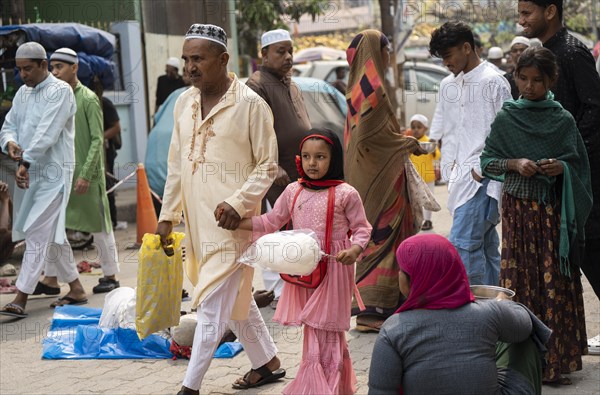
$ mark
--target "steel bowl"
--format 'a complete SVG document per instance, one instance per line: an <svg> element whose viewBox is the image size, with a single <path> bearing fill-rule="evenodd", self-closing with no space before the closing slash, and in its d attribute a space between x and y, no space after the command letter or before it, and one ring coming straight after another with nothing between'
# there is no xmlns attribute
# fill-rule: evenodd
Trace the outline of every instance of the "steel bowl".
<svg viewBox="0 0 600 395"><path fill-rule="evenodd" d="M495 299L498 295L502 293L506 295L510 300L515 296L515 292L509 289L501 287L496 286L484 285L472 285L470 287L472 292L477 299Z"/></svg>
<svg viewBox="0 0 600 395"><path fill-rule="evenodd" d="M423 150L424 150L429 153L433 153L435 151L437 143L435 142L419 142L419 144Z"/></svg>

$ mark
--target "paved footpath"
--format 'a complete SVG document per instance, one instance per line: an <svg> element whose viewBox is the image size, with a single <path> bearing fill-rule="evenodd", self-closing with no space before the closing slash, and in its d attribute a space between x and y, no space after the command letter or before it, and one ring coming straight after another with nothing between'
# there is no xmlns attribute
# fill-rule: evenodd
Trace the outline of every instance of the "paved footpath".
<svg viewBox="0 0 600 395"><path fill-rule="evenodd" d="M4 317L0 318L0 395L25 394L175 394L181 386L188 360L41 360L41 342L48 330L53 311L48 307L54 298L32 297L27 307L30 317L17 321ZM232 359L215 359L205 377L202 394L280 394L284 386L296 375L300 361L302 345L301 329L295 328L285 328L270 321L274 311L267 306L262 312L279 349L282 366L287 369L287 378L277 383L256 389L241 391L231 389L231 384L249 369L249 362L244 352ZM571 374L573 385L560 387L543 386L543 394L567 395L600 393L600 356L583 356L584 366L582 371ZM349 330L347 337L358 380L358 394L366 394L371 352L377 335L360 333L354 330ZM135 226L130 225L130 229L116 232L122 264L120 278L121 286L136 287L137 251L124 249L135 241ZM589 285L585 281L584 290L587 326L590 337L600 333L600 305ZM80 276L84 285L89 292L89 307L103 307L104 295L91 295L91 288L97 283L100 272ZM434 231L447 237L451 224L451 219L447 210L433 215ZM441 204L445 204L447 196L445 187L436 187L435 194ZM95 250L84 253L76 251L76 261L94 258ZM12 295L0 295L0 301L2 305L12 300ZM262 289L262 280L255 275L255 288ZM68 287L63 284L62 295L67 292ZM187 283L184 288L191 290L191 286ZM184 304L184 309L189 310L189 305Z"/></svg>

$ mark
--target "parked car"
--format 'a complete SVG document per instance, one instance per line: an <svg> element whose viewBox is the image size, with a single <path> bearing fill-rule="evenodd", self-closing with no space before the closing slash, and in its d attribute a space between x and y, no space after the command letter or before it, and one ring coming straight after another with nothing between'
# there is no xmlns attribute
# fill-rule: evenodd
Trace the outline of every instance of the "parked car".
<svg viewBox="0 0 600 395"><path fill-rule="evenodd" d="M432 63L409 61L404 64L403 72L404 74L404 92L397 90L396 95L398 103L403 102L405 105L405 126L410 127L410 119L413 114L423 114L431 121L437 104L439 100L439 87L442 80L450 74L450 71L444 67Z"/></svg>
<svg viewBox="0 0 600 395"><path fill-rule="evenodd" d="M322 80L313 78L293 77L293 81L298 85L302 93L304 101L311 123L313 127L325 127L334 131L342 142L347 109L347 104L343 95L330 85ZM167 174L167 157L174 123L173 116L173 109L177 98L188 88L180 88L172 93L161 106L155 116L155 125L149 134L146 153L145 166L150 188L162 198ZM241 83L245 83L246 78L240 78Z"/></svg>
<svg viewBox="0 0 600 395"><path fill-rule="evenodd" d="M293 77L293 81L300 87L312 127L322 127L329 128L337 134L341 142L345 141L343 138L347 109L347 103L345 97L339 91L329 84L320 79L305 77Z"/></svg>
<svg viewBox="0 0 600 395"><path fill-rule="evenodd" d="M434 114L440 82L444 78L451 73L446 68L432 63L411 60L404 63L403 68L405 90L396 92L396 101L405 103L405 126L409 127L409 120L411 116L417 113L423 114L431 120ZM321 79L329 83L333 83L336 79L336 69L343 66L348 72L349 66L346 60L336 60L334 61L316 61L305 64L298 64L293 66L293 71L302 77L309 77ZM347 83L348 73L346 73L346 81Z"/></svg>

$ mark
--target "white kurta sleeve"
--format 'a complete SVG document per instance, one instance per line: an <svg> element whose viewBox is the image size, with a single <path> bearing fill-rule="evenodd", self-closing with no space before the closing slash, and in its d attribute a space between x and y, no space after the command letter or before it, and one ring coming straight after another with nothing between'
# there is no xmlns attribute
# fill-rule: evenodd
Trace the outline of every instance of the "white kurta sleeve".
<svg viewBox="0 0 600 395"><path fill-rule="evenodd" d="M443 129L444 121L444 94L445 80L441 81L438 93L438 99L432 119L429 134L430 139L439 140L443 139L444 135L444 127Z"/></svg>
<svg viewBox="0 0 600 395"><path fill-rule="evenodd" d="M175 105L173 112L174 125L169 150L167 175L159 221L169 221L175 224L181 223L182 213L181 166L181 159L182 157L181 148L180 125L179 120L182 109L181 95Z"/></svg>
<svg viewBox="0 0 600 395"><path fill-rule="evenodd" d="M278 153L277 142L273 124L273 116L271 111L267 104L262 100L257 100L253 102L250 114L250 129L249 134L253 160L256 165L241 188L236 190L234 194L224 201L232 206L240 216L243 218L254 214L262 199L272 184L277 174L277 163Z"/></svg>
<svg viewBox="0 0 600 395"><path fill-rule="evenodd" d="M40 93L47 102L42 115L27 149L23 152L23 157L27 162L34 163L44 156L47 150L57 143L70 117L74 115L76 111L75 97L72 89L69 85L62 83L50 83L44 88L44 92Z"/></svg>
<svg viewBox="0 0 600 395"><path fill-rule="evenodd" d="M502 76L497 76L499 77L487 83L487 87L484 91L484 101L489 102L489 108L493 113L494 117L502 108L505 101L512 99L512 96L510 90L510 86L507 80ZM471 162L473 170L480 176L482 176L482 172L479 158L485 145L485 139L484 139L480 148L478 151L478 156ZM491 131L491 122L486 128L485 138L487 138Z"/></svg>

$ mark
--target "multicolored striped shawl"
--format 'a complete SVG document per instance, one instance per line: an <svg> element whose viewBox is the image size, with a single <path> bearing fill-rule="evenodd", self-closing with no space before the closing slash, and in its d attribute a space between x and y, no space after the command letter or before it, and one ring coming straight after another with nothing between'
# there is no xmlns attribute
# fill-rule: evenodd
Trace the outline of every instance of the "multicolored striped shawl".
<svg viewBox="0 0 600 395"><path fill-rule="evenodd" d="M395 116L384 86L385 67L381 53L382 45L381 32L374 30L365 30L355 37L347 50L347 58L350 65L349 79L346 97L349 107L345 132L346 154L344 171L347 182L358 190L364 203L366 215L373 228L372 239L364 253L364 259L357 265L356 278L361 297L368 309L360 314L371 314L386 317L394 313L399 304L398 269L394 253L401 242L418 231L420 224L415 223L408 196L405 167L411 153L417 149L418 143L415 139L407 138L400 133L400 125ZM359 312L353 304L353 313Z"/></svg>

